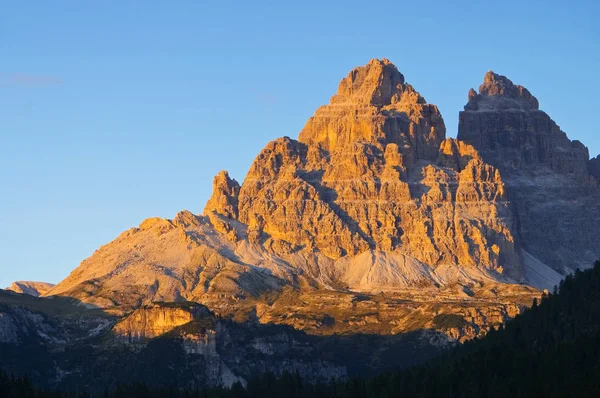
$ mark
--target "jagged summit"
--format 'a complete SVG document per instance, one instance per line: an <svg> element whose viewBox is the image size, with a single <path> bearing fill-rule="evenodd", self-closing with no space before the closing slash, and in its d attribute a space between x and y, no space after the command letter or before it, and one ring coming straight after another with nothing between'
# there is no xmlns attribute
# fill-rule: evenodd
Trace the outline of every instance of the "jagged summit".
<svg viewBox="0 0 600 398"><path fill-rule="evenodd" d="M524 87L520 85L515 85L510 79L505 76L497 74L492 71L488 71L485 76L483 84L480 85L478 94L473 88L469 92L469 100L464 109L473 111L478 110L502 110L506 109L529 110L535 110L539 109L539 104L537 99Z"/></svg>
<svg viewBox="0 0 600 398"><path fill-rule="evenodd" d="M392 63L386 59L380 60L374 59L366 65L353 69L340 83L337 94L331 98L330 104L320 107L309 120L299 135L299 141L311 146L317 146L329 152L363 141L383 147L390 142L396 144L408 160L425 159L434 160L437 155L437 148L445 136L446 131L443 119L437 107L428 103L411 85L406 83L404 77Z"/></svg>
<svg viewBox="0 0 600 398"><path fill-rule="evenodd" d="M367 65L355 68L343 79L339 85L337 94L332 97L331 103L344 103L363 104L377 106L385 106L397 101L401 96L405 82L404 76L398 70L395 65L385 58L381 60L377 59L371 60Z"/></svg>
<svg viewBox="0 0 600 398"><path fill-rule="evenodd" d="M213 192L205 207L204 214L206 214L211 211L215 211L218 213L230 218L237 218L238 214L237 211L238 205L237 198L239 194L240 186L238 182L234 179L231 179L227 171L222 170L214 177L213 184Z"/></svg>
<svg viewBox="0 0 600 398"><path fill-rule="evenodd" d="M539 109L537 99L525 88L515 84L504 76L488 71L477 95L472 89L465 110L460 113L458 139L472 145L479 153L483 160L499 169L508 188L519 228L514 232L526 251L562 273L591 263L600 256L600 241L596 238L600 233L600 216L599 193L596 180L598 174L597 161L589 160L588 149L579 141L570 139L546 113Z"/></svg>
<svg viewBox="0 0 600 398"><path fill-rule="evenodd" d="M559 174L572 174L581 179L586 179L588 174L586 164L589 158L588 149L580 142L575 140L571 141L555 122L544 112L539 109L538 101L525 87L515 84L506 77L490 71L485 75L483 84L479 88L478 95L472 88L469 93L469 100L460 114L458 139L471 144L481 153L484 160L500 168L503 173L515 170L526 171L541 167L545 167Z"/></svg>

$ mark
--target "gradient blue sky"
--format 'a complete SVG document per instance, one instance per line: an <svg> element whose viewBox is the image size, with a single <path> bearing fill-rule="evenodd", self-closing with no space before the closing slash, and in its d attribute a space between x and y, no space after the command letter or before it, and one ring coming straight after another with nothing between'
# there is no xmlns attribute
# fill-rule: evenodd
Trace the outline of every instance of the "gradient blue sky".
<svg viewBox="0 0 600 398"><path fill-rule="evenodd" d="M184 208L200 214L210 193L212 178L222 168L241 181L254 157L269 140L285 135L296 137L308 117L335 92L339 80L353 68L375 57L388 57L427 100L438 105L446 121L448 136L456 136L458 112L465 104L469 87L477 87L490 68L529 88L546 112L573 138L584 142L594 156L600 152L598 117L600 85L600 28L597 23L600 7L595 1L415 1L345 2L327 1L268 2L260 1L3 1L0 23L0 288L15 280L59 281L100 246L151 215L170 218Z"/></svg>

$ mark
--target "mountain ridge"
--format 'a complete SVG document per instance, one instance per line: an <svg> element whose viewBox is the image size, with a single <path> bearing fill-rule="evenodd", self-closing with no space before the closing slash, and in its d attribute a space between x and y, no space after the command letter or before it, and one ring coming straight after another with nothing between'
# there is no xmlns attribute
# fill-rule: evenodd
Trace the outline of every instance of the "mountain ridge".
<svg viewBox="0 0 600 398"><path fill-rule="evenodd" d="M337 93L309 119L297 138L282 137L265 144L240 183L221 170L213 180L213 192L201 215L182 210L173 219L149 218L100 248L41 298L0 290L0 333L1 365L18 373L36 372L37 379L52 386L74 386L95 389L120 380L139 380L158 386L171 382L190 387L243 384L264 372L294 372L310 381L376 373L394 366L412 366L448 348L484 336L520 314L576 269L593 263L587 259L599 256L600 189L596 174L597 158L591 160L584 145L571 139L540 109L537 99L525 88L494 72L488 72L478 92L471 89L465 109L459 116L459 139L447 138L445 122L436 106L427 102L390 61L382 59L354 69L340 83Z"/></svg>
<svg viewBox="0 0 600 398"><path fill-rule="evenodd" d="M588 171L595 165L579 142L572 143L539 108L537 100L528 90L491 71L487 73L478 93L471 89L468 103L460 116L459 139L446 138L445 122L435 105L427 103L389 60L382 59L354 69L340 83L337 93L309 119L296 140L285 136L269 142L255 159L241 185L223 170L214 177L212 194L201 216L183 211L172 220L149 219L105 245L46 295L67 295L122 315L153 301L198 301L220 315L245 318L258 316L260 321L288 324L311 333L349 329L351 324L356 331L372 328L365 318L356 322L343 297L384 294L385 310L371 298L381 332L392 333L408 330L403 318L417 307L431 320L440 310L431 310L439 303L445 311L469 317L455 302L466 299L475 309L485 297L490 313L513 314L540 292L521 284L530 283L541 289L552 287L560 277L595 254L568 253L561 264L540 257L539 232L527 230L528 199L512 191L531 184L534 195L540 195L531 176L526 184L513 185L522 176L495 157L489 145L500 148L504 141L496 143L485 124L471 122L485 117L508 117L507 127L515 114L534 124L534 136L526 129L524 141L511 141L509 154L526 153L530 135L545 143L537 157L527 155L514 167L542 167L546 176L572 182L592 198L599 193ZM329 300L337 327L328 329L318 317L325 314L316 300ZM470 337L492 326L481 318L471 317ZM596 250L588 235L577 247ZM412 310L393 303L401 297L411 302ZM297 301L306 293L314 296L298 308ZM299 320L283 315L293 308ZM580 257L575 265L569 259L576 255ZM559 150L567 144L572 152ZM555 243L557 250L569 251ZM581 212L575 203L573 212Z"/></svg>
<svg viewBox="0 0 600 398"><path fill-rule="evenodd" d="M46 293L53 288L55 284L45 282L25 281L15 281L7 288L4 290L9 290L18 293L27 294L36 297L38 297Z"/></svg>
<svg viewBox="0 0 600 398"><path fill-rule="evenodd" d="M600 206L597 199L600 195L600 189L596 175L596 159L590 159L588 149L579 141L570 139L550 117L539 108L537 99L524 87L516 85L507 77L488 72L478 93L471 89L468 102L459 116L458 139L475 146L484 161L498 168L508 189L518 223L513 232L522 244L524 250L563 275L581 267L587 267L600 257L600 242L595 238L600 232Z"/></svg>

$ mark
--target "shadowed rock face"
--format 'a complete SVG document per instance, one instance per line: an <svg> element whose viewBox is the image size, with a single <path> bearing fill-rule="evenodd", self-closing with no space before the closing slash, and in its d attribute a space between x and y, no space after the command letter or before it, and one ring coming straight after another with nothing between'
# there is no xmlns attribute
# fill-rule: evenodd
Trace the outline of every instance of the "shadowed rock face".
<svg viewBox="0 0 600 398"><path fill-rule="evenodd" d="M586 180L588 174L586 164L589 158L588 149L578 141L571 141L567 136L546 113L538 109L538 101L526 88L514 84L506 77L488 71L477 95L472 89L469 94L469 100L464 111L460 113L458 139L472 145L478 150L485 161L499 167L503 173L513 173L543 167L562 175L569 175L573 178Z"/></svg>
<svg viewBox="0 0 600 398"><path fill-rule="evenodd" d="M336 346L329 348L330 353L324 354L320 341L288 327L271 325L239 324L218 318L204 306L194 303L156 303L141 307L119 321L95 309L87 308L68 298L38 298L0 290L0 365L4 371L17 375L27 374L34 383L51 388L79 390L84 388L94 395L132 380L153 386L177 385L181 387L215 386L219 385L230 386L236 382L244 383L265 372L282 373L297 373L310 382L344 377L351 371L355 371L351 361L337 360L334 354ZM414 355L424 359L436 352L436 347L423 342L422 346L414 348ZM382 346L410 344L415 338L404 343L401 338L395 339L382 337L379 341ZM374 362L378 359L376 354L371 356ZM442 342L447 340L439 333Z"/></svg>
<svg viewBox="0 0 600 398"><path fill-rule="evenodd" d="M588 163L588 170L590 174L591 175L596 178L597 181L600 182L600 155L596 157L591 159Z"/></svg>
<svg viewBox="0 0 600 398"><path fill-rule="evenodd" d="M600 254L600 241L596 238L600 232L600 211L598 186L592 177L598 172L594 160L589 161L588 149L580 141L572 141L546 113L538 109L538 101L526 88L514 84L506 77L488 71L477 94L473 89L469 94L469 101L460 115L458 139L474 146L484 161L498 168L501 172L517 217L518 229L514 230L518 240L527 251L562 273L583 266L589 266Z"/></svg>
<svg viewBox="0 0 600 398"><path fill-rule="evenodd" d="M472 89L469 91L469 101L464 110L470 110L474 111L481 110L505 110L509 109L524 110L539 110L539 105L538 100L523 86L513 84L513 82L506 77L490 71L485 75L483 84L479 88L479 94Z"/></svg>

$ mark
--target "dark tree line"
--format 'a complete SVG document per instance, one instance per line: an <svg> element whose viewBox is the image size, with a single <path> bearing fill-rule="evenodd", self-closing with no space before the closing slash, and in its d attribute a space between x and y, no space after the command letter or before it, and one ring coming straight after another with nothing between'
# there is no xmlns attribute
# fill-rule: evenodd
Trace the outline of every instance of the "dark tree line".
<svg viewBox="0 0 600 398"><path fill-rule="evenodd" d="M314 385L304 383L298 375L277 375L267 374L250 382L246 388L238 384L229 389L180 390L175 388L159 390L151 390L142 385L121 386L104 394L103 398L169 397L184 398L255 398L270 397L303 398L336 397L340 398L407 397L600 397L600 260L594 268L567 276L552 294L545 295L541 301L497 330L489 333L484 338L471 341L423 365L406 370L384 374L373 378L357 378L342 382ZM35 397L44 398L49 397L82 398L90 395L76 392L66 393L37 391L26 379L14 379L0 371L0 397Z"/></svg>

